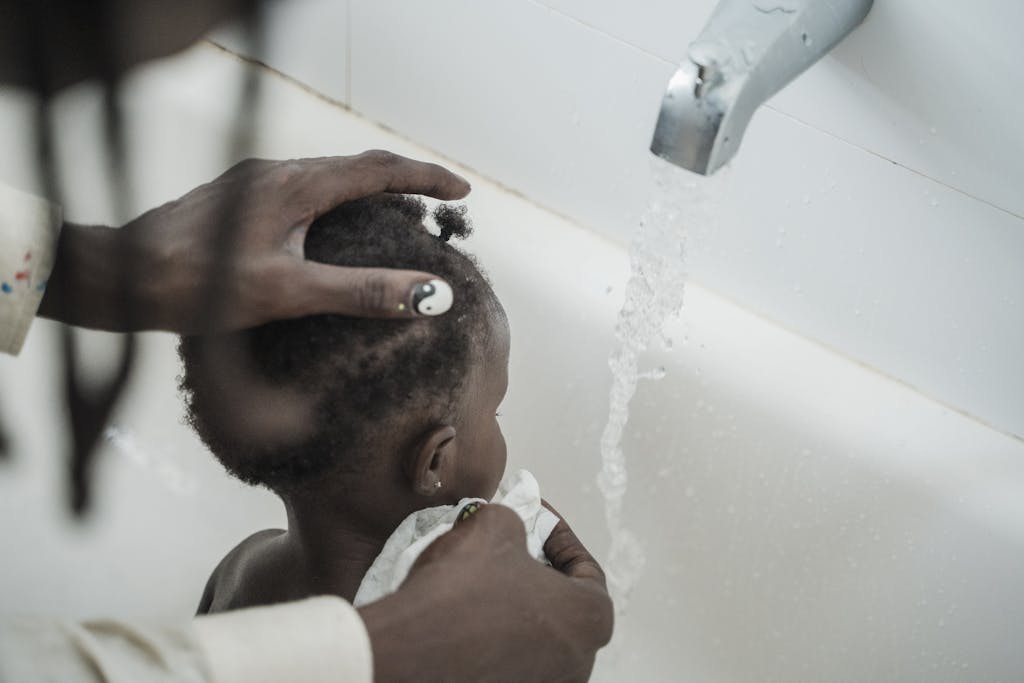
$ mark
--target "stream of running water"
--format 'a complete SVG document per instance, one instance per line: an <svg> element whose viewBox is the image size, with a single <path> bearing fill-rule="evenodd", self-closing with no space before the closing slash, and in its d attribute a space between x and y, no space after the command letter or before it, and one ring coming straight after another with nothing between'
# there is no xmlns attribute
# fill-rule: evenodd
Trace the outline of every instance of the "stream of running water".
<svg viewBox="0 0 1024 683"><path fill-rule="evenodd" d="M619 613L625 611L630 593L643 572L646 557L640 539L623 523L623 504L628 485L627 464L621 441L629 418L630 403L641 379L661 379L667 373L663 367L640 371L641 356L652 344L661 340L667 349L672 343L664 337L665 324L682 310L686 278L686 252L690 223L708 205L712 190L722 184L680 169L657 157L652 157L654 188L632 242L630 256L631 274L626 286L624 303L618 315L615 332L619 344L608 359L612 377L608 419L600 440L601 467L597 483L605 501L605 513L611 544L605 567L610 591Z"/></svg>

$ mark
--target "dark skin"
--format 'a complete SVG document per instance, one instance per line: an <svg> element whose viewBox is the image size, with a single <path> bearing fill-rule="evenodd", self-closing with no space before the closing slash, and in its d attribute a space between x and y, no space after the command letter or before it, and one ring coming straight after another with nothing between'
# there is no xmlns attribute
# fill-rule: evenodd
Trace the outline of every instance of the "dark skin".
<svg viewBox="0 0 1024 683"><path fill-rule="evenodd" d="M526 553L522 521L486 510L481 522L474 517L427 549L398 593L359 609L365 619L381 619L387 646L373 640L377 680L408 680L585 681L589 677L594 657L578 644L580 633L610 630L612 616L602 571L566 523L560 520L543 548L554 569L542 566ZM486 347L467 378L457 422L435 425L416 416L388 418L389 429L373 445L377 456L367 471L330 481L303 498L287 497L288 530L264 530L246 539L221 561L206 586L197 612L203 614L294 600L330 593L352 601L363 577L397 525L411 512L428 506L453 504L466 497L491 498L506 465L506 448L495 414L508 388L509 330L503 313L495 309ZM461 633L432 644L448 654L409 666L388 654L390 645L406 650L415 641L416 657L423 656L427 640L455 615L491 634L483 640ZM511 657L524 624L540 625L547 643L538 650L536 641L530 647L531 657ZM481 586L479 573L518 587L499 596ZM442 602L429 606L429 599L416 593L444 589ZM504 666L494 670L480 658L480 646ZM463 530L470 525L480 533L472 543ZM402 619L427 619L422 631ZM509 641L498 640L493 629L506 630ZM550 667L557 661L562 671L552 677ZM552 604L569 612L549 614ZM409 601L393 597L411 592ZM539 596L522 594L539 589Z"/></svg>
<svg viewBox="0 0 1024 683"><path fill-rule="evenodd" d="M545 547L555 569L542 566L525 551L525 529L515 513L500 506L489 506L436 541L422 554L399 591L359 610L372 644L375 681L586 681L596 653L612 637L613 611L601 569L565 523L558 525ZM391 271L372 273L323 271L297 258L302 228L330 205L387 190L456 200L469 192L468 182L441 168L380 152L354 157L294 162L245 162L210 184L135 220L133 256L155 276L136 296L147 304L129 330L160 329L183 333L194 332L201 300L208 295L212 237L223 214L209 210L209 202L235 183L259 195L236 234L236 273L230 282L232 317L220 318L220 329L235 329L278 318L326 311L371 316L392 316L420 276ZM0 0L0 82L51 91L99 75L114 76L143 60L171 54L185 48L219 22L236 15L242 5L238 0L112 0L107 6L113 32L94 20L98 3L85 0L47 0L34 3ZM121 302L104 256L123 252L118 234L108 229L67 224L61 234L54 274L43 303L43 313L55 319L91 328L128 331L117 312ZM301 270L298 280L266 297L262 278ZM47 19L42 32L30 28L24 9L35 5ZM46 56L43 68L33 62L31 49ZM67 269L67 253L75 254L76 272ZM77 286L75 307L68 306L68 291ZM111 47L102 55L89 47L99 44ZM41 35L45 38L34 44L26 38Z"/></svg>
<svg viewBox="0 0 1024 683"><path fill-rule="evenodd" d="M409 304L413 288L435 277L429 273L370 268L344 268L306 261L301 253L305 232L316 217L345 201L381 192L400 192L449 199L463 198L471 188L465 180L437 166L377 150L353 156L277 161L251 159L239 163L214 180L144 214L119 229L65 223L61 232L56 262L40 308L40 315L75 325L112 331L163 330L188 334L248 328L276 319L299 317L316 313L334 313L371 317L411 317L413 309ZM223 314L216 320L204 320L203 310L219 272L215 255L218 230L225 217L226 205L239 222L230 251L233 262ZM121 273L112 264L126 262L131 264L137 302L135 320L125 320Z"/></svg>
<svg viewBox="0 0 1024 683"><path fill-rule="evenodd" d="M555 569L544 566L525 553L525 528L514 512L500 505L489 505L428 547L418 559L400 591L359 609L373 644L375 681L484 681L513 683L527 681L577 682L589 680L596 651L612 638L613 611L601 568L564 521L555 529L544 548Z"/></svg>
<svg viewBox="0 0 1024 683"><path fill-rule="evenodd" d="M489 505L427 548L398 592L358 609L372 638L376 681L588 681L594 662L594 652L579 640L582 633L596 633L610 639L613 616L603 571L564 520L559 522L543 547L552 566L547 568L525 553L526 539L522 522L510 509ZM210 578L197 612L203 614L301 599L311 595L336 594L350 600L383 543L334 533L341 547L330 561L316 561L325 573L317 579L306 564L296 564L297 552L283 530L265 530L246 539L223 560ZM517 586L515 591L495 591L501 586ZM551 605L567 610L555 616ZM472 630L486 628L486 635Z"/></svg>
<svg viewBox="0 0 1024 683"><path fill-rule="evenodd" d="M460 403L453 421L436 423L430 408L418 414L408 407L398 408L381 421L387 427L374 436L369 448L375 455L360 472L335 475L305 487L302 493L283 496L288 518L288 531L265 530L251 536L229 553L215 570L206 587L198 612L205 613L275 603L321 594L335 594L352 602L364 575L400 522L413 512L429 507L455 504L465 498L492 498L506 466L507 451L496 414L508 388L509 330L505 316L495 300L488 334L460 390Z"/></svg>
<svg viewBox="0 0 1024 683"><path fill-rule="evenodd" d="M304 259L302 247L308 226L319 216L344 201L382 192L423 194L446 200L464 197L471 187L464 179L435 165L376 150L353 156L277 161L250 159L235 165L216 179L142 215L119 229L65 223L60 234L55 262L38 314L76 326L112 331L164 330L188 334L221 332L256 326L272 320L324 313L383 318L410 318L416 315L412 300L414 289L435 276L416 271L329 266ZM234 415L252 416L250 437L256 441L280 440L282 434L302 433L311 407L303 397L275 390L255 379L222 335L206 351L215 356L222 404L234 407ZM225 251L219 242L226 219L234 221L230 247ZM224 256L231 259L229 271L219 267Z"/></svg>
<svg viewBox="0 0 1024 683"><path fill-rule="evenodd" d="M516 514L500 506L489 506L426 549L397 593L359 609L372 644L376 681L586 681L598 650L610 640L614 613L601 568L564 522L557 527L545 549L557 571L538 564L526 551L524 527ZM237 273L250 272L257 283L267 268L307 269L311 279L327 276L334 286L284 288L272 297L233 281L235 316L224 323L231 328L320 310L403 317L389 302L403 300L409 279L418 283L421 276L398 271L370 274L337 272L335 281L322 269L349 270L304 262L291 246L302 233L288 217L301 217L303 227L334 202L384 191L427 194L444 199L460 198L470 190L466 181L442 168L379 151L353 157L285 162L258 162L239 177L266 183L252 218L236 233L249 241L235 252ZM234 189L216 181L137 219L141 250L136 256L154 267L149 294L154 317L146 328L192 332L196 309L209 286L210 237L220 213L209 208L211 194ZM64 322L99 329L119 330L114 277L102 258L91 259L90 254L111 253L117 230L89 228L62 236L52 280L43 301L45 315ZM73 274L60 259L68 240L85 256ZM76 278L80 286L74 311L64 306L66 286ZM288 182L297 172L317 189L308 191ZM389 295L366 297L364 290L381 291L382 280ZM247 168L244 163L225 174L222 179ZM351 573L365 572L365 562L358 562ZM430 466L425 466L422 481L429 484Z"/></svg>

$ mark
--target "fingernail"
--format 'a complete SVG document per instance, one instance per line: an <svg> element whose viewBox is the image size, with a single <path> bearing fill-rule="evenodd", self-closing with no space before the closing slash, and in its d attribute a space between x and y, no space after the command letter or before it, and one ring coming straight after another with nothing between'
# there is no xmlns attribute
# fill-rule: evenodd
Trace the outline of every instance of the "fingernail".
<svg viewBox="0 0 1024 683"><path fill-rule="evenodd" d="M453 291L448 283L439 279L433 279L427 282L415 285L412 290L410 299L412 312L427 316L435 316L443 314L451 308L453 301Z"/></svg>
<svg viewBox="0 0 1024 683"><path fill-rule="evenodd" d="M457 524L468 519L480 510L486 503L482 502L472 502L474 503L469 503L462 508L457 517L455 523Z"/></svg>

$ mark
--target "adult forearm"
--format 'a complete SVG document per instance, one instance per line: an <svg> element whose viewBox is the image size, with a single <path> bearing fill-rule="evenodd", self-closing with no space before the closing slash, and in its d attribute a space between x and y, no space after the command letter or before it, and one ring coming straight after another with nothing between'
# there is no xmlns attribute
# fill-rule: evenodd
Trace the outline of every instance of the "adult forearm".
<svg viewBox="0 0 1024 683"><path fill-rule="evenodd" d="M118 331L125 331L139 326L130 324L128 298L125 286L129 281L131 264L125 262L131 256L119 247L119 231L103 226L86 226L65 222L60 233L54 265L39 310L41 316L82 327ZM146 308L140 301L135 310Z"/></svg>

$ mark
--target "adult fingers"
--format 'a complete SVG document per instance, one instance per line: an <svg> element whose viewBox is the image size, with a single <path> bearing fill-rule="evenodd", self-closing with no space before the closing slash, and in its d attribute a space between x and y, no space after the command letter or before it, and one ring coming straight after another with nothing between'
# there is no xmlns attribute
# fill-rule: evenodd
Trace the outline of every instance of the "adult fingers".
<svg viewBox="0 0 1024 683"><path fill-rule="evenodd" d="M382 150L374 150L350 157L332 157L307 161L302 188L308 203L316 207L318 215L343 202L383 192L426 195L443 200L461 199L469 193L471 186L464 178L436 164L414 160Z"/></svg>
<svg viewBox="0 0 1024 683"><path fill-rule="evenodd" d="M580 625L582 632L593 634L595 647L602 647L611 639L614 625L614 609L607 591L605 575L600 566L558 512L546 501L542 501L543 505L561 519L549 536L544 546L544 550L552 566L573 582L577 604L575 612L582 621ZM592 653L585 667L570 677L566 681L587 681L594 662Z"/></svg>
<svg viewBox="0 0 1024 683"><path fill-rule="evenodd" d="M591 581L604 588L606 584L605 574L596 560L589 552L565 521L563 520L558 523L549 536L544 546L544 551L553 567L569 577Z"/></svg>
<svg viewBox="0 0 1024 683"><path fill-rule="evenodd" d="M287 290L294 299L291 305L284 303L290 317L327 313L373 318L406 318L441 315L449 310L454 300L454 294L449 283L427 272L378 268L358 268L328 265L310 261L296 260L290 280L292 286Z"/></svg>
<svg viewBox="0 0 1024 683"><path fill-rule="evenodd" d="M605 575L599 564L582 543L562 516L545 500L541 503L559 518L559 522L552 531L544 546L544 551L553 567L570 577L592 581L599 584L603 588L607 587Z"/></svg>
<svg viewBox="0 0 1024 683"><path fill-rule="evenodd" d="M500 505L486 505L470 517L455 525L453 529L444 534L427 547L417 560L416 565L426 564L437 558L449 557L459 552L467 552L475 558L496 558L502 550L516 552L528 563L535 562L526 554L526 534L523 522L510 508Z"/></svg>

